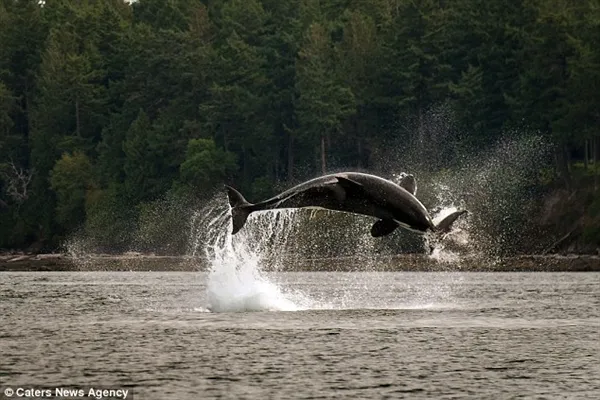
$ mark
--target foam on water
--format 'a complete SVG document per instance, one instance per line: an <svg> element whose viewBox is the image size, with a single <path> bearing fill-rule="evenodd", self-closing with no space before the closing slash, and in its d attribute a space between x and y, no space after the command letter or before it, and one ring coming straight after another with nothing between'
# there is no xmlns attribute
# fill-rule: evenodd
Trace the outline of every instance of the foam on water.
<svg viewBox="0 0 600 400"><path fill-rule="evenodd" d="M279 268L285 249L288 235L295 229L294 210L280 210L258 213L251 215L244 229L234 236L231 231L230 209L225 198L217 198L210 205L194 215L192 255L204 256L208 265L207 292L207 308L213 312L278 311L294 311L307 308L310 304L310 300L298 292L286 291L269 279L267 269L273 271Z"/></svg>
<svg viewBox="0 0 600 400"><path fill-rule="evenodd" d="M441 238L435 238L430 236L426 239L432 244L433 249L430 255L431 258L441 263L453 264L459 267L464 251L461 251L469 245L470 241L468 219L463 216L454 223L452 230ZM439 209L432 217L433 222L436 225L449 215L457 211L462 208L450 205ZM439 196L440 204L444 204L444 198Z"/></svg>

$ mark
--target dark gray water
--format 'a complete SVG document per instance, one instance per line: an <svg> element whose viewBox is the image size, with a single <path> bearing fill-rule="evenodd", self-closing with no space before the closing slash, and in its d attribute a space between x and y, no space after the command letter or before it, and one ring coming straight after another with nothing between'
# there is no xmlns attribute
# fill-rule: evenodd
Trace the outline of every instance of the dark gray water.
<svg viewBox="0 0 600 400"><path fill-rule="evenodd" d="M205 274L196 273L135 273L85 272L77 273L1 273L0 278L0 387L96 386L133 389L136 399L283 398L475 398L547 398L600 399L600 273L284 273L271 276L264 291L277 290L282 298L249 300L230 299L234 307L262 309L266 311L209 313ZM238 295L219 285L221 300ZM292 307L299 311L271 311L267 309ZM272 308L272 302L291 303Z"/></svg>

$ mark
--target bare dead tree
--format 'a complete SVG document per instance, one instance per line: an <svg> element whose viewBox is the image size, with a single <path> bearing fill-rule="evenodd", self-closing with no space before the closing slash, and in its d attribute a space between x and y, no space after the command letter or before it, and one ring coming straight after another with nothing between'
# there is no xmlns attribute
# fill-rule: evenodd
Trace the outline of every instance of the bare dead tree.
<svg viewBox="0 0 600 400"><path fill-rule="evenodd" d="M30 183L34 174L34 169L25 169L17 167L13 161L11 160L4 169L0 170L0 173L6 185L5 190L7 195L15 202L20 205L28 199L29 195L28 191Z"/></svg>

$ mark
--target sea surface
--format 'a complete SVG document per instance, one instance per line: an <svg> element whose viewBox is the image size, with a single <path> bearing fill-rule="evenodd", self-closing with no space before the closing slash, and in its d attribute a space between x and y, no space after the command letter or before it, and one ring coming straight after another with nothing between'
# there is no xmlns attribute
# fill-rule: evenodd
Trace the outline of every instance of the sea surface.
<svg viewBox="0 0 600 400"><path fill-rule="evenodd" d="M354 273L328 272L263 274L249 287L225 280L211 279L204 273L148 272L5 272L0 274L0 390L21 388L94 387L129 390L128 399L306 399L329 398L352 399L451 399L462 398L485 399L600 399L600 273Z"/></svg>

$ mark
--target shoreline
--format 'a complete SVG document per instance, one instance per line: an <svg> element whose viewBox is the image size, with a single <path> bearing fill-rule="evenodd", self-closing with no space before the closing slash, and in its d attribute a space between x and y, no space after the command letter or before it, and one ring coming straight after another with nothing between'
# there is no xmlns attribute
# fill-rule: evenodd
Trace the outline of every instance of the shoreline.
<svg viewBox="0 0 600 400"><path fill-rule="evenodd" d="M600 272L600 256L592 255L520 255L491 260L478 257L468 256L452 261L439 261L424 254L403 254L392 256L383 256L375 258L355 257L341 257L302 259L291 256L282 258L285 268L276 268L277 263L266 259L261 266L266 271L280 270L292 272L309 271L331 271L348 272L355 271L450 272L454 271L469 272ZM122 255L91 255L74 259L64 254L39 254L35 255L19 254L0 254L0 272L75 271L166 271L201 272L207 270L207 260L185 256L160 256L135 253L127 253Z"/></svg>

